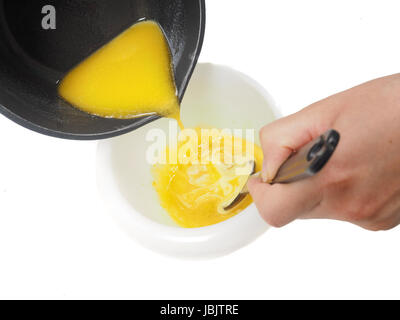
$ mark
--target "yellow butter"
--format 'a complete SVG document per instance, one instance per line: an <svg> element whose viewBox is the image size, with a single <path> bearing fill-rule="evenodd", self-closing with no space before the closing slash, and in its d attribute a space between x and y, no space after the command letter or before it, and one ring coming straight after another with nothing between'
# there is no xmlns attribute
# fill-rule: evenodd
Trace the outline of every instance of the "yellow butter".
<svg viewBox="0 0 400 320"><path fill-rule="evenodd" d="M125 119L155 113L164 116L178 118L179 114L179 102L177 98L169 47L165 37L159 25L152 21L144 21L134 25L86 59L66 75L59 85L59 93L61 97L76 107L85 112L103 117L108 117Z"/></svg>
<svg viewBox="0 0 400 320"><path fill-rule="evenodd" d="M188 228L202 227L212 225L227 220L242 211L253 202L248 194L236 207L228 211L223 211L223 204L234 198L242 188L247 179L247 175L238 175L236 170L238 166L224 160L239 157L249 160L255 160L257 165L256 170L261 170L263 155L260 147L253 145L253 154L246 153L246 143L252 143L237 137L231 137L233 144L242 145L241 151L233 148L231 157L226 157L225 148L215 148L209 143L199 140L197 158L197 164L193 161L186 163L180 156L177 163L156 164L153 168L154 187L158 194L162 206L179 226ZM211 161L207 164L201 163L201 154L213 152L219 153L221 162L215 163ZM181 149L185 148L185 143L179 142L176 149L167 148L165 157L168 162L170 152L178 153ZM213 139L220 139L220 135L216 133ZM196 129L200 137L200 129Z"/></svg>

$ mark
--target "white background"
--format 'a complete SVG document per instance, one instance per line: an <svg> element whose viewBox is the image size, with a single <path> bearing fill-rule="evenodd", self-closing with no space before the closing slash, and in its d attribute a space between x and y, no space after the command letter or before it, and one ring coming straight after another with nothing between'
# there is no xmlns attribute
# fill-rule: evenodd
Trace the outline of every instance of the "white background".
<svg viewBox="0 0 400 320"><path fill-rule="evenodd" d="M278 230L271 230L253 244L229 256L209 261L182 261L160 256L140 247L118 228L98 198L95 179L95 142L63 141L33 133L0 116L0 298L127 298L146 299L205 298L209 299L326 298L400 298L400 229L377 233L365 231L349 224L331 221L300 221ZM285 114L289 114L321 98L376 77L398 72L400 57L400 8L398 0L301 0L240 0L208 0L207 31L201 61L226 64L246 73L256 79L273 95Z"/></svg>

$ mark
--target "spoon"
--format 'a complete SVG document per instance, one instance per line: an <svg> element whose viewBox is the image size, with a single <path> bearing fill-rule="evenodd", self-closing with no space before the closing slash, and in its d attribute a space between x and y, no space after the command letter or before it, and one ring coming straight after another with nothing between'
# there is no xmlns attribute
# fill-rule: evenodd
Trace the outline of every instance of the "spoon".
<svg viewBox="0 0 400 320"><path fill-rule="evenodd" d="M110 119L93 116L74 108L59 98L57 91L57 83L68 71L132 25L144 19L157 21L162 28L170 46L178 98L181 101L197 62L202 46L205 28L205 0L120 0L116 1L94 0L87 1L77 0L42 0L28 1L0 0L0 113L21 125L41 133L61 138L88 140L102 139L119 135L131 131L159 118L159 115L148 115L133 119ZM54 29L44 29L42 23L48 13L49 2L53 8Z"/></svg>
<svg viewBox="0 0 400 320"><path fill-rule="evenodd" d="M283 184L296 182L313 176L322 170L332 156L338 145L340 138L340 134L336 131L332 129L327 132L318 138L312 141L300 149L298 152L294 152L284 164L280 168L275 178L268 182L270 184L282 183ZM248 182L251 178L261 176L261 172L255 173L256 164L255 161L250 161L248 165L252 168L251 172L244 186L237 196L222 205L225 211L230 210L237 206L239 202L243 200L249 192L248 187Z"/></svg>

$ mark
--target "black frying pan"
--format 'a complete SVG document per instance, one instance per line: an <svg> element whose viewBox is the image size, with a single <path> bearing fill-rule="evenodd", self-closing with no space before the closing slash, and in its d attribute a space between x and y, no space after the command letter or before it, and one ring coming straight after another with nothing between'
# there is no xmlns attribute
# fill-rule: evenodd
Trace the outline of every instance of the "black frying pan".
<svg viewBox="0 0 400 320"><path fill-rule="evenodd" d="M176 84L181 101L201 51L205 27L205 0L20 0L0 0L0 113L26 127L41 133L62 138L89 140L107 138L128 132L157 119L157 115L127 120L107 119L89 115L74 108L57 96L57 81L63 78L64 74L95 51L140 19L149 19L156 20L164 30L172 52ZM56 9L56 30L43 30L42 25L42 8L46 5L53 5Z"/></svg>

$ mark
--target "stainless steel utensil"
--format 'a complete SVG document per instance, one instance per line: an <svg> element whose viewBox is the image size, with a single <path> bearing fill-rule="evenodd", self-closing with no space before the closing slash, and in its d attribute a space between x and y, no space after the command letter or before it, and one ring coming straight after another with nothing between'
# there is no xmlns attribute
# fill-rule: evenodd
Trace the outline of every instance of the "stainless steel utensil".
<svg viewBox="0 0 400 320"><path fill-rule="evenodd" d="M268 182L269 184L284 183L291 183L311 177L320 172L332 156L338 145L340 138L340 134L336 131L332 129L327 132L318 138L310 142L298 151L293 153L289 159L280 167L277 174L273 180ZM249 193L248 186L248 182L250 178L260 176L262 172L255 173L256 163L253 161L251 165L253 166L253 172L249 177L245 185L238 195L230 202L224 205L224 210L229 210L233 208Z"/></svg>

